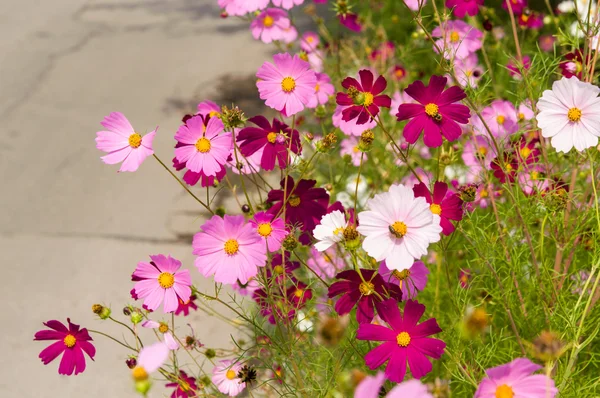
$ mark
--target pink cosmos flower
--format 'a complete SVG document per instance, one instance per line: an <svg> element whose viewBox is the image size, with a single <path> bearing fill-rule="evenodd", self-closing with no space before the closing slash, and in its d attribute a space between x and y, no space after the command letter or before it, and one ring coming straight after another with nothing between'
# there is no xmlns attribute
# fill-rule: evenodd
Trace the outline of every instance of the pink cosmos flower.
<svg viewBox="0 0 600 398"><path fill-rule="evenodd" d="M391 100L390 115L395 116L398 111L399 106L404 103L415 103L417 102L404 91L400 92L401 91L396 91L393 95Z"/></svg>
<svg viewBox="0 0 600 398"><path fill-rule="evenodd" d="M514 14L522 14L524 9L527 7L527 0L511 0L507 3L509 3L511 8L512 9ZM508 10L507 4L506 0L502 2L502 7L506 10Z"/></svg>
<svg viewBox="0 0 600 398"><path fill-rule="evenodd" d="M395 52L395 46L394 42L390 41L386 41L380 45L377 49L373 50L369 55L369 60L373 63L378 65L385 64L390 58L394 56Z"/></svg>
<svg viewBox="0 0 600 398"><path fill-rule="evenodd" d="M456 76L459 84L464 87L469 86L473 88L476 88L479 81L483 75L483 68L479 64L477 55L473 53L463 59L458 59L457 57L454 61L454 67Z"/></svg>
<svg viewBox="0 0 600 398"><path fill-rule="evenodd" d="M266 243L269 252L277 252L281 247L281 243L287 234L284 221L280 218L273 219L273 216L264 212L260 212L255 214L254 218L249 221L258 234Z"/></svg>
<svg viewBox="0 0 600 398"><path fill-rule="evenodd" d="M221 109L215 102L208 100L204 100L206 101L200 102L197 106L198 114L199 114L206 117L207 116L213 117L218 116L220 115Z"/></svg>
<svg viewBox="0 0 600 398"><path fill-rule="evenodd" d="M378 272L387 283L390 284L398 283L401 290L403 298L408 299L415 299L419 291L423 291L427 283L429 271L422 261L415 261L411 267L403 271L391 270L387 267L384 260L380 265Z"/></svg>
<svg viewBox="0 0 600 398"><path fill-rule="evenodd" d="M434 398L434 396L429 393L427 386L422 383L418 380L412 379L396 386L385 395L385 398ZM379 372L374 376L368 376L363 379L357 387L354 394L354 398L379 398L381 389L385 381L385 375L383 372Z"/></svg>
<svg viewBox="0 0 600 398"><path fill-rule="evenodd" d="M222 121L216 117L211 117L206 125L202 117L198 115L187 120L184 124L180 126L174 138L182 145L175 148L175 157L178 162L184 163L189 170L196 173L203 173L206 177L215 176L222 172L223 166L226 163L233 144L231 132L224 132L224 127Z"/></svg>
<svg viewBox="0 0 600 398"><path fill-rule="evenodd" d="M497 398L512 397L516 398L535 397L541 397L554 398L558 393L553 380L545 375L533 373L543 368L543 367L532 362L526 358L518 358L509 363L486 370L487 377L482 380L475 394L474 398Z"/></svg>
<svg viewBox="0 0 600 398"><path fill-rule="evenodd" d="M405 68L403 66L399 65L395 65L391 70L391 74L394 80L399 81L403 80L406 76L407 73Z"/></svg>
<svg viewBox="0 0 600 398"><path fill-rule="evenodd" d="M221 360L213 369L212 381L221 393L226 394L229 396L237 396L245 389L246 383L241 381L237 375L242 367L241 363L230 360Z"/></svg>
<svg viewBox="0 0 600 398"><path fill-rule="evenodd" d="M171 350L176 350L180 347L178 343L173 336L171 332L167 323L163 322L158 322L150 320L145 320L147 321L142 322L141 326L145 328L156 329L164 335L164 342L167 347Z"/></svg>
<svg viewBox="0 0 600 398"><path fill-rule="evenodd" d="M349 12L345 13L347 14L340 14L339 13L338 18L341 24L350 30L359 33L362 31L362 26L360 23L356 14Z"/></svg>
<svg viewBox="0 0 600 398"><path fill-rule="evenodd" d="M314 248L311 248L310 252L310 256L306 264L322 278L333 278L335 275L346 267L343 257L339 256L334 249L329 249L323 252L320 252Z"/></svg>
<svg viewBox="0 0 600 398"><path fill-rule="evenodd" d="M451 20L435 28L432 32L432 37L441 37L436 42L437 47L434 45L434 52L439 53L438 48L443 51L443 56L447 59L457 58L461 59L466 58L469 54L473 53L481 48L482 44L483 33L470 25L460 20Z"/></svg>
<svg viewBox="0 0 600 398"><path fill-rule="evenodd" d="M273 5L286 9L290 9L294 7L295 6L300 5L305 1L303 0L272 0L273 4Z"/></svg>
<svg viewBox="0 0 600 398"><path fill-rule="evenodd" d="M244 156L239 150L233 148L228 159L227 165L231 171L235 174L241 174L246 175L258 173L261 169L261 162L264 150L264 147L258 150L250 156ZM234 129L236 138L237 139L242 129L238 128ZM237 150L237 161L236 159L235 152Z"/></svg>
<svg viewBox="0 0 600 398"><path fill-rule="evenodd" d="M146 346L140 350L137 360L137 365L132 370L132 375L135 381L140 381L147 380L149 375L150 374L158 370L167 360L171 351L164 342L158 342L148 346Z"/></svg>
<svg viewBox="0 0 600 398"><path fill-rule="evenodd" d="M251 23L250 27L253 37L258 40L259 38L265 43L270 43L274 41L289 41L283 40L289 36L286 33L291 26L290 20L286 11L276 8L268 8L260 13Z"/></svg>
<svg viewBox="0 0 600 398"><path fill-rule="evenodd" d="M232 16L241 16L245 15L248 11L245 2L247 0L218 0L218 4L220 8L224 9L227 15Z"/></svg>
<svg viewBox="0 0 600 398"><path fill-rule="evenodd" d="M261 237L254 229L251 223L246 223L242 215L234 216L226 215L222 218L216 215L203 224L202 230L194 235L193 242L193 254L197 255L195 264L201 274L206 277L213 276L216 282L234 284L239 280L242 284L247 283L249 279L257 274L258 268L265 266L266 258L266 247Z"/></svg>
<svg viewBox="0 0 600 398"><path fill-rule="evenodd" d="M427 2L427 0L404 0L404 2L408 7L410 9L413 11L417 11L424 6Z"/></svg>
<svg viewBox="0 0 600 398"><path fill-rule="evenodd" d="M111 112L100 124L108 130L97 132L96 143L97 149L109 153L101 158L105 164L114 164L122 162L119 172L135 172L146 158L154 154L152 146L157 128L144 136L134 130L127 118L121 112Z"/></svg>
<svg viewBox="0 0 600 398"><path fill-rule="evenodd" d="M332 117L333 125L341 130L344 134L348 135L359 136L366 130L375 128L377 124L375 120L371 120L364 124L359 125L355 119L348 121L344 121L342 116L342 112L345 108L339 105L336 108Z"/></svg>
<svg viewBox="0 0 600 398"><path fill-rule="evenodd" d="M311 67L315 72L319 73L323 72L323 61L324 55L321 50L317 49L307 54L303 53L300 54L301 59L302 59L309 63Z"/></svg>
<svg viewBox="0 0 600 398"><path fill-rule="evenodd" d="M274 64L266 62L260 67L256 75L260 79L257 83L257 85L261 99L265 100L266 105L276 110L281 112L286 116L291 116L303 110L305 105L309 102L314 93L314 89L316 84L316 77L315 72L310 69L310 65L301 59L296 55L292 56L286 53L273 55Z"/></svg>
<svg viewBox="0 0 600 398"><path fill-rule="evenodd" d="M460 286L464 289L468 288L470 281L472 277L471 271L468 269L461 269L461 270L459 274L459 282Z"/></svg>
<svg viewBox="0 0 600 398"><path fill-rule="evenodd" d="M196 383L196 378L188 376L186 372L180 369L177 382L167 383L165 387L175 388L170 397L171 398L189 398L189 397L197 394L198 387Z"/></svg>
<svg viewBox="0 0 600 398"><path fill-rule="evenodd" d="M538 30L542 28L544 24L543 19L544 21L544 14L530 11L527 13L525 12L517 16L517 21L519 25L525 28L533 29Z"/></svg>
<svg viewBox="0 0 600 398"><path fill-rule="evenodd" d="M550 180L546 176L545 169L541 166L533 166L519 173L517 179L519 183L519 186L526 195L532 195L536 193L540 193L545 191L549 189L550 185Z"/></svg>
<svg viewBox="0 0 600 398"><path fill-rule="evenodd" d="M516 80L521 80L522 78L521 71L517 65L516 61L514 59L510 59L506 66L508 70L510 75ZM528 70L531 66L531 59L529 56L525 55L524 57L523 55L523 69Z"/></svg>
<svg viewBox="0 0 600 398"><path fill-rule="evenodd" d="M286 169L290 156L289 152L296 154L300 154L302 150L298 130L293 130L285 124L274 118L272 126L264 116L256 116L248 120L259 127L247 127L241 130L237 136L237 140L240 145L240 151L243 156L248 157L253 156L257 151L262 151L260 166L267 171L274 169L276 161L281 169Z"/></svg>
<svg viewBox="0 0 600 398"><path fill-rule="evenodd" d="M353 165L358 167L361 162L361 156L364 163L368 158L366 154L360 151L358 147L358 139L354 137L350 137L341 141L341 146L340 155L343 156L347 155L350 156L351 161Z"/></svg>
<svg viewBox="0 0 600 398"><path fill-rule="evenodd" d="M430 78L429 84L426 88L421 81L414 82L406 88L405 93L417 100L419 104L402 104L398 109L397 117L399 121L411 119L404 128L403 136L409 143L414 144L424 130L424 144L430 148L442 146L443 141L442 135L449 141L453 141L459 138L462 132L458 123L466 125L470 116L469 108L464 105L455 103L467 97L464 92L459 86L452 86L444 91L448 78L434 75Z"/></svg>
<svg viewBox="0 0 600 398"><path fill-rule="evenodd" d="M238 280L236 284L231 285L232 289L244 296L252 296L256 290L260 289L261 287L260 283L255 279L257 278L250 278L250 280L245 284L241 284Z"/></svg>
<svg viewBox="0 0 600 398"><path fill-rule="evenodd" d="M314 94L306 105L309 108L315 108L319 105L323 105L327 103L329 99L329 97L333 95L335 91L335 89L328 75L324 73L316 73L317 82L314 89Z"/></svg>
<svg viewBox="0 0 600 398"><path fill-rule="evenodd" d="M308 53L312 52L312 51L316 50L320 43L320 37L316 32L308 31L302 35L300 42L300 48L304 51Z"/></svg>
<svg viewBox="0 0 600 398"><path fill-rule="evenodd" d="M482 172L487 169L491 161L497 156L495 150L488 137L482 135L478 135L466 141L464 145L464 149L462 155L463 160L468 169L467 180L471 182L483 180Z"/></svg>
<svg viewBox="0 0 600 398"><path fill-rule="evenodd" d="M427 186L423 183L414 186L413 191L416 197L424 197L430 205L431 212L440 216L440 225L442 228L442 233L447 236L454 232L455 227L451 220L459 221L462 220L463 214L462 206L463 202L456 193L449 191L446 183L437 180L434 185L433 193L430 192Z"/></svg>
<svg viewBox="0 0 600 398"><path fill-rule="evenodd" d="M269 0L238 0L243 2L245 7L248 12L254 12L256 11L265 9L269 4Z"/></svg>
<svg viewBox="0 0 600 398"><path fill-rule="evenodd" d="M407 362L414 379L420 379L432 370L432 365L427 357L432 357L438 359L442 356L446 345L442 340L426 337L442 331L434 318L430 319L417 325L417 323L425 311L425 306L413 300L407 300L402 316L395 300L389 299L377 305L378 314L390 327L365 323L358 325L357 340L378 341L385 342L372 350L365 356L366 365L372 370L379 367L389 360L385 370L386 377L393 382L399 383L403 381L407 370Z"/></svg>
<svg viewBox="0 0 600 398"><path fill-rule="evenodd" d="M533 119L535 115L531 107L529 100L527 100L522 103L518 107L516 115L519 122L526 121Z"/></svg>
<svg viewBox="0 0 600 398"><path fill-rule="evenodd" d="M481 115L492 133L496 138L505 139L509 136L517 132L519 128L518 123L516 110L514 106L510 101L500 100L494 100L490 105L481 111ZM473 124L477 133L486 136L488 135L487 130L479 118L480 117L474 117Z"/></svg>
<svg viewBox="0 0 600 398"><path fill-rule="evenodd" d="M178 271L181 267L181 262L170 256L160 255L150 255L152 262L139 262L132 276L132 280L136 282L133 293L139 299L144 299L144 305L150 310L154 311L159 308L162 302L164 301L163 309L165 313L174 312L178 307L178 298L184 301L190 300L191 292L191 279L189 269Z"/></svg>
<svg viewBox="0 0 600 398"><path fill-rule="evenodd" d="M475 16L479 11L479 7L484 4L484 0L446 0L446 7L453 9L453 13L459 18L463 18L467 15L471 16Z"/></svg>
<svg viewBox="0 0 600 398"><path fill-rule="evenodd" d="M358 117L357 124L361 125L365 124L379 113L379 107L384 107L389 108L391 104L391 98L385 94L381 94L387 86L385 78L380 75L373 83L374 75L370 70L363 69L359 71L360 82L351 77L345 78L342 82L342 86L346 89L346 93L339 92L336 96L336 100L337 104L345 107L342 112L342 119L348 122Z"/></svg>
<svg viewBox="0 0 600 398"><path fill-rule="evenodd" d="M95 347L89 342L93 340L89 335L87 328L80 329L79 325L73 324L67 317L68 328L63 324L56 320L51 320L43 324L53 330L42 330L37 332L33 339L37 341L58 340L46 348L38 356L46 366L60 355L63 354L59 367L58 373L62 375L69 375L82 373L86 368L84 352L93 360L96 352Z"/></svg>
<svg viewBox="0 0 600 398"><path fill-rule="evenodd" d="M547 52L552 52L554 48L554 45L557 39L552 35L550 34L545 34L540 36L538 43L541 50Z"/></svg>

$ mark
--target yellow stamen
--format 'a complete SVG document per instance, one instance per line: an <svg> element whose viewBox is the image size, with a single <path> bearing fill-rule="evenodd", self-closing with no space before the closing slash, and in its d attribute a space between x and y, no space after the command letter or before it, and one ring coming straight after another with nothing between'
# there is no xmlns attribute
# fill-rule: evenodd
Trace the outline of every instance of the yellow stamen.
<svg viewBox="0 0 600 398"><path fill-rule="evenodd" d="M577 108L570 108L567 115L569 120L572 122L579 122L581 118L582 114L581 110Z"/></svg>
<svg viewBox="0 0 600 398"><path fill-rule="evenodd" d="M215 110L211 111L210 110L209 115L211 118L219 115L220 113L217 111L213 111Z"/></svg>
<svg viewBox="0 0 600 398"><path fill-rule="evenodd" d="M483 188L480 192L480 198L485 198L489 196L488 191L484 189Z"/></svg>
<svg viewBox="0 0 600 398"><path fill-rule="evenodd" d="M373 94L369 92L365 92L364 94L364 98L363 105L366 107L368 107L373 104L374 98Z"/></svg>
<svg viewBox="0 0 600 398"><path fill-rule="evenodd" d="M137 148L141 145L142 141L142 138L140 134L136 133L132 134L128 137L129 146L133 148Z"/></svg>
<svg viewBox="0 0 600 398"><path fill-rule="evenodd" d="M271 132L267 134L267 138L268 142L274 144L276 142L277 134L273 132Z"/></svg>
<svg viewBox="0 0 600 398"><path fill-rule="evenodd" d="M353 147L352 151L355 153L357 153L361 150L357 147L359 146L354 146L356 147Z"/></svg>
<svg viewBox="0 0 600 398"><path fill-rule="evenodd" d="M72 348L76 343L76 339L72 334L68 334L63 340L64 345L69 348Z"/></svg>
<svg viewBox="0 0 600 398"><path fill-rule="evenodd" d="M237 373L231 369L229 369L226 373L226 378L230 380L232 380L236 378Z"/></svg>
<svg viewBox="0 0 600 398"><path fill-rule="evenodd" d="M488 149L485 147L480 147L479 146L478 151L481 155L485 157L487 155Z"/></svg>
<svg viewBox="0 0 600 398"><path fill-rule="evenodd" d="M336 228L333 232L334 235L339 235L339 234L344 232L344 227L338 227L340 228Z"/></svg>
<svg viewBox="0 0 600 398"><path fill-rule="evenodd" d="M134 380L137 381L144 381L148 379L148 374L146 370L142 367L140 366L136 366L132 371L132 375Z"/></svg>
<svg viewBox="0 0 600 398"><path fill-rule="evenodd" d="M520 121L524 120L525 116L524 114L520 112L519 114L518 112L518 117L519 121Z"/></svg>
<svg viewBox="0 0 600 398"><path fill-rule="evenodd" d="M406 332L402 332L397 335L397 344L402 347L407 347L410 343L411 339L410 335Z"/></svg>
<svg viewBox="0 0 600 398"><path fill-rule="evenodd" d="M498 115L496 119L498 124L501 125L503 125L505 122L505 117L502 115Z"/></svg>
<svg viewBox="0 0 600 398"><path fill-rule="evenodd" d="M395 221L389 228L390 232L394 235L399 238L403 237L407 232L407 225L403 222L399 221Z"/></svg>
<svg viewBox="0 0 600 398"><path fill-rule="evenodd" d="M359 290L362 295L367 296L371 295L375 292L374 285L373 283L366 281L361 283L359 286Z"/></svg>
<svg viewBox="0 0 600 398"><path fill-rule="evenodd" d="M425 106L425 112L428 116L433 117L437 116L439 111L439 106L433 103L430 103Z"/></svg>
<svg viewBox="0 0 600 398"><path fill-rule="evenodd" d="M514 397L514 393L511 387L505 384L503 384L496 389L495 396L497 398L512 398Z"/></svg>
<svg viewBox="0 0 600 398"><path fill-rule="evenodd" d="M450 41L454 43L458 42L460 38L459 35L459 33L455 31L452 31L450 35Z"/></svg>
<svg viewBox="0 0 600 398"><path fill-rule="evenodd" d="M430 209L433 214L440 215L442 210L440 205L435 203L430 205Z"/></svg>
<svg viewBox="0 0 600 398"><path fill-rule="evenodd" d="M284 268L282 267L284 266L278 265L273 268L274 273L275 273L280 275L284 273Z"/></svg>
<svg viewBox="0 0 600 398"><path fill-rule="evenodd" d="M410 275L410 271L411 270L407 269L402 271L394 270L392 273L393 276L400 281L402 281L409 277Z"/></svg>
<svg viewBox="0 0 600 398"><path fill-rule="evenodd" d="M297 207L299 206L301 202L300 198L296 195L291 195L288 202L292 207Z"/></svg>
<svg viewBox="0 0 600 398"><path fill-rule="evenodd" d="M317 83L315 86L315 93L318 93L320 90L320 84Z"/></svg>
<svg viewBox="0 0 600 398"><path fill-rule="evenodd" d="M532 151L528 147L524 147L520 149L520 153L522 158L526 159L530 155Z"/></svg>
<svg viewBox="0 0 600 398"><path fill-rule="evenodd" d="M270 223L260 223L257 230L260 236L267 237L272 233L272 227Z"/></svg>
<svg viewBox="0 0 600 398"><path fill-rule="evenodd" d="M297 298L301 298L303 295L304 294L304 290L299 288L295 290L295 293L294 293Z"/></svg>
<svg viewBox="0 0 600 398"><path fill-rule="evenodd" d="M196 142L195 146L198 151L202 153L206 153L210 151L211 147L211 142L207 138L203 137Z"/></svg>
<svg viewBox="0 0 600 398"><path fill-rule="evenodd" d="M266 15L263 20L263 23L265 27L272 27L274 23L274 19L270 15Z"/></svg>
<svg viewBox="0 0 600 398"><path fill-rule="evenodd" d="M158 277L158 282L161 287L165 289L171 288L174 285L175 281L174 275L170 273L166 272L162 272Z"/></svg>
<svg viewBox="0 0 600 398"><path fill-rule="evenodd" d="M225 242L224 247L225 252L229 255L233 255L237 253L239 249L239 245L237 241L233 239L230 239Z"/></svg>
<svg viewBox="0 0 600 398"><path fill-rule="evenodd" d="M160 333L164 333L168 332L169 329L167 324L162 322L161 322L158 329Z"/></svg>
<svg viewBox="0 0 600 398"><path fill-rule="evenodd" d="M285 77L282 81L281 86L283 91L287 93L294 91L294 90L296 86L296 81L291 77Z"/></svg>

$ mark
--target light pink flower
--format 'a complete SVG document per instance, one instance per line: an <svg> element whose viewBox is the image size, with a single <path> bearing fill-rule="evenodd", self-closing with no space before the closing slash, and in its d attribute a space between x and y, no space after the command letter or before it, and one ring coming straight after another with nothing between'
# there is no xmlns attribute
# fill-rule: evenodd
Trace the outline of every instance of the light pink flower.
<svg viewBox="0 0 600 398"><path fill-rule="evenodd" d="M256 11L265 9L268 5L270 0L237 0L244 4L245 7L247 12L254 12Z"/></svg>
<svg viewBox="0 0 600 398"><path fill-rule="evenodd" d="M317 49L318 45L320 44L320 40L319 36L316 32L308 31L302 35L300 42L300 48L305 52L309 53Z"/></svg>
<svg viewBox="0 0 600 398"><path fill-rule="evenodd" d="M398 108L401 104L406 103L416 103L416 101L410 96L403 91L395 91L393 95L391 100L390 115L394 117L395 117L398 112Z"/></svg>
<svg viewBox="0 0 600 398"><path fill-rule="evenodd" d="M341 130L344 134L349 135L359 136L366 130L371 129L377 126L376 120L369 120L366 124L359 125L356 123L358 119L354 119L349 121L344 121L343 119L342 112L345 107L338 105L332 117L333 125Z"/></svg>
<svg viewBox="0 0 600 398"><path fill-rule="evenodd" d="M315 108L319 105L323 105L327 103L330 97L334 94L335 90L334 86L331 83L330 77L324 73L316 73L316 84L314 88L314 95L310 99L306 105L309 108Z"/></svg>
<svg viewBox="0 0 600 398"><path fill-rule="evenodd" d="M254 218L249 221L258 234L266 243L269 252L277 252L281 247L281 243L287 235L287 231L285 229L285 222L280 218L273 219L273 215L268 214L265 212L260 212L255 214Z"/></svg>
<svg viewBox="0 0 600 398"><path fill-rule="evenodd" d="M122 162L119 172L133 172L137 170L145 158L154 154L152 146L157 128L144 136L134 130L127 118L121 112L111 112L100 124L108 130L97 132L96 145L97 149L109 153L101 158L105 164L114 164Z"/></svg>
<svg viewBox="0 0 600 398"><path fill-rule="evenodd" d="M283 53L274 55L274 64L266 62L260 67L256 75L260 79L257 83L257 85L261 99L265 100L266 105L276 110L282 112L286 116L290 116L302 111L313 95L316 82L316 75L310 68L310 64L300 59L296 54L293 58L290 54Z"/></svg>
<svg viewBox="0 0 600 398"><path fill-rule="evenodd" d="M442 25L435 28L432 32L432 37L439 37L440 39L436 41L437 49L434 45L434 52L439 53L438 48L442 49L445 59L459 58L460 59L466 58L469 54L473 53L481 48L482 44L483 33L470 25L460 20L451 20Z"/></svg>
<svg viewBox="0 0 600 398"><path fill-rule="evenodd" d="M305 1L303 0L272 0L273 4L273 5L286 9L290 9L294 7L295 5L299 5L303 3Z"/></svg>
<svg viewBox="0 0 600 398"><path fill-rule="evenodd" d="M228 16L242 16L248 13L247 7L245 3L247 0L218 0L218 4L220 8L224 9Z"/></svg>
<svg viewBox="0 0 600 398"><path fill-rule="evenodd" d="M458 84L464 87L468 86L472 88L476 88L480 79L483 75L483 68L479 65L477 56L474 52L463 59L455 58L454 63L454 68L458 82Z"/></svg>
<svg viewBox="0 0 600 398"><path fill-rule="evenodd" d="M481 111L481 115L492 133L496 138L505 139L512 134L516 133L519 129L516 111L514 106L511 102L503 100L494 100L490 105ZM472 118L472 122L476 132L481 135L488 136L487 130L477 115Z"/></svg>
<svg viewBox="0 0 600 398"><path fill-rule="evenodd" d="M323 252L320 252L314 248L311 248L309 258L307 261L307 265L318 275L323 278L332 278L339 272L343 270L346 266L343 258L337 255L336 251L333 249L329 249Z"/></svg>
<svg viewBox="0 0 600 398"><path fill-rule="evenodd" d="M495 149L487 136L480 135L473 137L471 135L464 145L464 149L462 155L463 160L468 169L467 178L469 182L481 181L483 176L482 172L488 169L489 165L497 155Z"/></svg>
<svg viewBox="0 0 600 398"><path fill-rule="evenodd" d="M286 30L290 28L291 24L290 20L286 11L276 8L268 8L260 13L251 23L250 27L252 34L255 39L260 39L265 43L270 43L274 41L283 41L284 37L287 37Z"/></svg>
<svg viewBox="0 0 600 398"><path fill-rule="evenodd" d="M358 138L351 136L341 141L341 146L340 155L342 156L349 155L354 166L359 166L361 162L361 155L364 163L367 159L366 153L361 152L358 146Z"/></svg>
<svg viewBox="0 0 600 398"><path fill-rule="evenodd" d="M164 342L170 350L176 350L179 348L179 344L175 339L169 328L168 324L164 322L158 322L150 320L145 320L147 321L142 322L141 326L145 328L158 329L158 331L164 335Z"/></svg>
<svg viewBox="0 0 600 398"><path fill-rule="evenodd" d="M535 115L532 109L531 110L530 100L526 100L523 102L518 106L517 113L516 117L519 122L526 121L533 119Z"/></svg>
<svg viewBox="0 0 600 398"><path fill-rule="evenodd" d="M205 127L203 119L200 115L191 118L181 125L176 133L175 138L181 145L175 149L175 158L181 163L186 163L186 167L193 172L198 173L202 172L206 177L215 176L221 171L222 167L226 162L233 145L231 132L224 132L224 127L222 121L216 117L211 117Z"/></svg>
<svg viewBox="0 0 600 398"><path fill-rule="evenodd" d="M156 371L165 363L169 356L170 350L164 342L158 342L142 348L137 358L137 366L131 371L135 378L136 374L148 375Z"/></svg>
<svg viewBox="0 0 600 398"><path fill-rule="evenodd" d="M229 396L236 396L242 392L246 388L246 383L242 382L237 376L238 373L243 365L237 362L235 363L231 360L222 360L214 367L212 381L221 393L226 394Z"/></svg>
<svg viewBox="0 0 600 398"><path fill-rule="evenodd" d="M397 384L384 398L434 398L428 391L427 387L417 378ZM376 398L380 397L379 393L386 379L384 372L379 372L374 376L366 376L357 387L354 394L354 398Z"/></svg>
<svg viewBox="0 0 600 398"><path fill-rule="evenodd" d="M163 311L167 313L175 311L178 307L178 298L185 302L189 300L191 295L191 279L189 269L178 271L181 267L181 262L170 256L160 255L150 255L151 263L139 262L132 276L132 280L136 282L133 292L138 299L144 299L144 304L148 309L153 311L159 308L162 302L164 301Z"/></svg>
<svg viewBox="0 0 600 398"><path fill-rule="evenodd" d="M195 264L201 274L206 277L213 276L216 282L233 284L238 281L243 284L247 283L249 279L257 274L258 268L266 265L266 245L250 223L245 223L244 216L240 215L236 216L226 215L222 218L216 215L203 224L201 231L196 234L193 239L193 254L197 255Z"/></svg>
<svg viewBox="0 0 600 398"><path fill-rule="evenodd" d="M424 7L427 2L427 0L404 0L405 3L408 7L410 9L413 11L417 11L421 8Z"/></svg>
<svg viewBox="0 0 600 398"><path fill-rule="evenodd" d="M310 65L312 69L316 72L323 72L323 59L324 55L322 51L318 50L316 50L307 54L306 55L306 60Z"/></svg>

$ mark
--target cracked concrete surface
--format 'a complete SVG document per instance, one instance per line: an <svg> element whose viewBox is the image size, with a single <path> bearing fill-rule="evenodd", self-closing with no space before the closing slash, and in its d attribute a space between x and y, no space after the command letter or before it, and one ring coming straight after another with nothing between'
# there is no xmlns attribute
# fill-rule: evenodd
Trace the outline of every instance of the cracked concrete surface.
<svg viewBox="0 0 600 398"><path fill-rule="evenodd" d="M239 97L251 99L255 94L236 92L236 85L245 86L268 54L268 48L253 41L245 23L220 19L215 0L115 0L109 1L55 0L48 2L21 0L4 4L0 11L0 172L2 187L0 197L0 249L3 256L2 321L0 397L135 397L123 360L127 353L102 337L95 337L97 353L95 362L88 361L88 370L79 376L64 377L57 375L58 361L44 367L36 356L47 344L31 340L47 319L71 320L91 329L107 328L91 314L91 305L97 302L111 305L118 317L123 303L129 302L130 276L137 262L154 253L171 254L185 263L200 286L211 286L194 270L189 237L198 228L203 218L199 208L152 158L135 173L116 174L118 167L103 165L93 139L103 117L115 109L124 113L138 130L148 131L159 125L154 151L167 163L173 155L173 136L182 115L202 99ZM228 345L230 330L216 320L197 313L189 320L198 327L196 333L206 345L219 347ZM150 396L163 396L159 389Z"/></svg>

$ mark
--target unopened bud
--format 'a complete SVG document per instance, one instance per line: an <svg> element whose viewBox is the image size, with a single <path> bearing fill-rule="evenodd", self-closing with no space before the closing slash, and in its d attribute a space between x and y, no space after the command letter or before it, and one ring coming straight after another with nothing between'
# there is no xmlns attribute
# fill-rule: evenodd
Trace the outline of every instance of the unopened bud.
<svg viewBox="0 0 600 398"><path fill-rule="evenodd" d="M209 349L211 348L207 349L206 349L205 353L204 353L207 358L211 359L215 357L216 355L216 353L214 349Z"/></svg>
<svg viewBox="0 0 600 398"><path fill-rule="evenodd" d="M131 312L131 307L127 306L125 307L124 307L122 311L125 316L130 316L132 311Z"/></svg>
<svg viewBox="0 0 600 398"><path fill-rule="evenodd" d="M283 247L288 251L292 251L296 249L298 245L298 241L297 240L293 234L288 234L284 239L282 242Z"/></svg>
<svg viewBox="0 0 600 398"><path fill-rule="evenodd" d="M222 106L221 113L221 119L226 129L231 130L235 128L242 127L245 125L247 119L246 119L243 111L237 106L232 106L232 109L225 106Z"/></svg>
<svg viewBox="0 0 600 398"><path fill-rule="evenodd" d="M226 213L225 208L223 207L217 207L219 208L215 209L215 214L221 217L223 217Z"/></svg>
<svg viewBox="0 0 600 398"><path fill-rule="evenodd" d="M137 361L135 357L129 357L125 362L127 366L129 369L133 369L136 367L137 363Z"/></svg>
<svg viewBox="0 0 600 398"><path fill-rule="evenodd" d="M148 380L145 380L141 381L137 381L135 384L135 388L137 392L145 396L147 394L151 387L151 382Z"/></svg>
<svg viewBox="0 0 600 398"><path fill-rule="evenodd" d="M361 135L359 140L358 147L362 152L368 152L371 148L375 138L375 136L372 130L365 130Z"/></svg>
<svg viewBox="0 0 600 398"><path fill-rule="evenodd" d="M143 315L139 312L136 311L131 314L130 319L131 321L134 325L139 323L143 321L144 318Z"/></svg>
<svg viewBox="0 0 600 398"><path fill-rule="evenodd" d="M460 198L463 202L469 203L474 201L476 198L477 189L477 185L473 184L466 184L468 185L461 186L458 190L458 194Z"/></svg>

